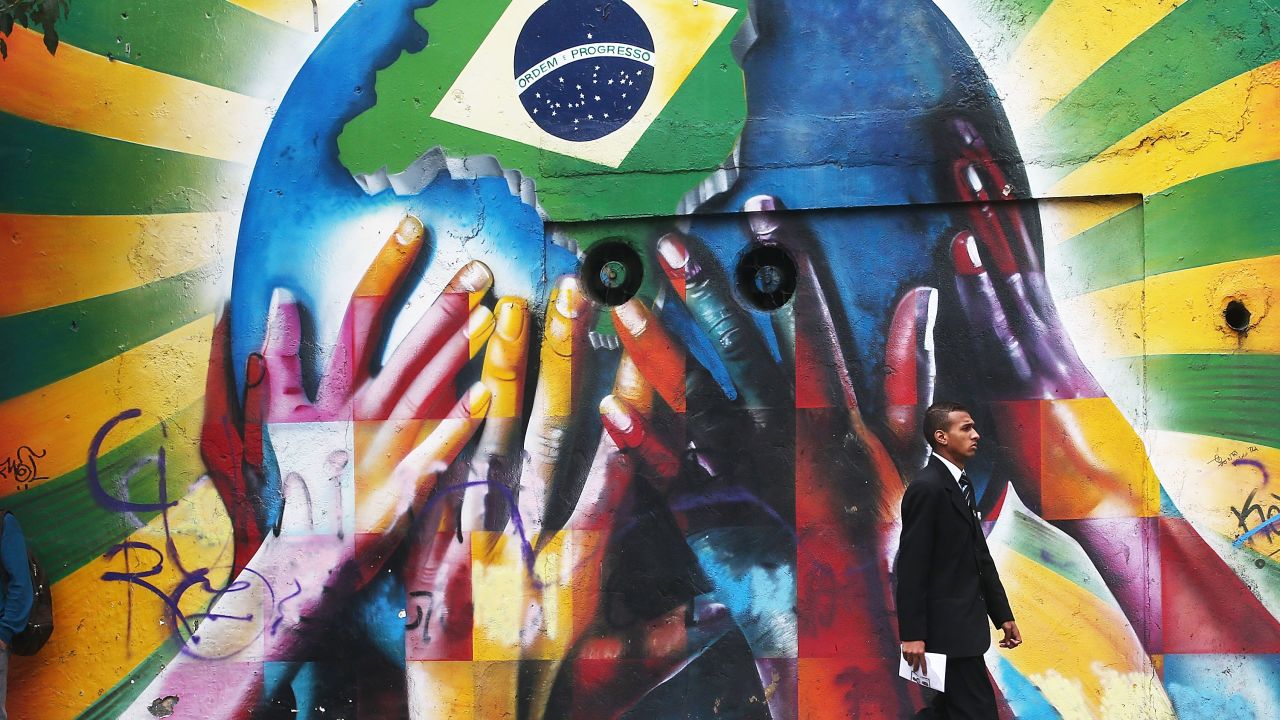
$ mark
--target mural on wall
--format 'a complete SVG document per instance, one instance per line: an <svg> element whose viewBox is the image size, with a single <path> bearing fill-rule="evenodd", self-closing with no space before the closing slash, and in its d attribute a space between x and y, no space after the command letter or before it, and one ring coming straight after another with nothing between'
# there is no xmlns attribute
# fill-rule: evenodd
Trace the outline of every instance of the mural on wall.
<svg viewBox="0 0 1280 720"><path fill-rule="evenodd" d="M1280 460L1280 427L1266 407L1280 392L1272 287L1279 270L1272 196L1280 166L1280 46L1275 13L1263 0L1168 0L1111 7L1079 2L656 0L223 1L73 0L53 56L35 31L14 27L3 64L0 259L10 283L0 303L0 489L52 580L57 631L41 655L13 660L8 711L30 718L904 718L924 705L918 690L900 681L892 589L899 497L927 455L919 420L934 398L971 406L984 439L972 472L988 538L1028 644L987 656L1004 718L1266 717L1280 701L1280 494L1270 476Z"/></svg>

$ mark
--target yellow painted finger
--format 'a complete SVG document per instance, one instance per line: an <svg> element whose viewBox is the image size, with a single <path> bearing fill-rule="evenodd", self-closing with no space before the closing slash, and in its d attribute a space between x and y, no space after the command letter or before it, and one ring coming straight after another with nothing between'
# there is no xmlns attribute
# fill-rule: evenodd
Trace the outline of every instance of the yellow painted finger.
<svg viewBox="0 0 1280 720"><path fill-rule="evenodd" d="M489 340L482 371L481 380L493 393L493 401L489 413L490 418L519 418L523 411L523 400L527 361L529 320L527 307L524 299L513 297L503 297L498 302L493 336Z"/></svg>

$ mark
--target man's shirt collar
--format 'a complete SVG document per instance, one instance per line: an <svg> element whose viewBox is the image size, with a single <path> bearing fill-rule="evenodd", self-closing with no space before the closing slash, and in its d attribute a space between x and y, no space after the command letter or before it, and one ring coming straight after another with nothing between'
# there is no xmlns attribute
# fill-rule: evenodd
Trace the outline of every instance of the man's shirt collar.
<svg viewBox="0 0 1280 720"><path fill-rule="evenodd" d="M948 470L955 481L959 484L959 480L960 476L963 472L961 468L957 466L952 462L948 460L941 455L935 452L933 456L940 460Z"/></svg>

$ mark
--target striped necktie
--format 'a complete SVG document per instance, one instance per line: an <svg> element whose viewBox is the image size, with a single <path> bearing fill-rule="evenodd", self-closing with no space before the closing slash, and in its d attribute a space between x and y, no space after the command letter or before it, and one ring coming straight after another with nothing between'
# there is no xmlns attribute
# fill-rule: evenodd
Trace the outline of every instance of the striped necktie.
<svg viewBox="0 0 1280 720"><path fill-rule="evenodd" d="M966 474L962 472L959 477L958 480L965 501L972 513L976 515L977 511L973 493L973 488Z"/></svg>

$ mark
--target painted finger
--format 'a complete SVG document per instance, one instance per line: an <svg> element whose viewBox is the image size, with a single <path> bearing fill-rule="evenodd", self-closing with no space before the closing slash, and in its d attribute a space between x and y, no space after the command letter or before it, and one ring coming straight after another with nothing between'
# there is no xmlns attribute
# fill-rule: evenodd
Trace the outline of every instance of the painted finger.
<svg viewBox="0 0 1280 720"><path fill-rule="evenodd" d="M388 417L406 388L445 345L455 340L460 329L464 328L469 318L491 286L494 278L488 267L474 259L462 267L411 330L406 338L397 346L371 383L361 389L357 397L357 418L382 419Z"/></svg>
<svg viewBox="0 0 1280 720"><path fill-rule="evenodd" d="M478 306L471 313L466 325L453 333L404 389L387 418L394 420L439 418L449 409L446 403L456 395L455 380L458 373L484 346L493 332L495 324L493 313L484 306Z"/></svg>
<svg viewBox="0 0 1280 720"><path fill-rule="evenodd" d="M464 531L477 530L501 531L506 524L510 511L506 501L506 493L498 492L489 483L501 485L509 492L514 491L518 467L530 321L525 301L521 298L505 297L499 300L495 317L495 329L487 344L481 379L493 396L487 420L470 466L469 485L465 492L462 527Z"/></svg>
<svg viewBox="0 0 1280 720"><path fill-rule="evenodd" d="M359 556L364 557L366 551L384 560L387 552L396 545L405 528L405 521L411 509L420 508L436 485L436 479L446 470L482 423L491 401L491 394L483 384L478 382L471 386L429 433L395 468L388 478L370 478L368 483L357 482L356 530ZM372 550L364 550L361 546L371 544L379 546Z"/></svg>
<svg viewBox="0 0 1280 720"><path fill-rule="evenodd" d="M635 463L619 446L612 436L606 418L602 421L605 426L583 488L573 513L566 525L570 529L604 530L610 526L620 509L635 473ZM602 407L609 398L643 418L648 417L653 409L653 390L628 354L623 351L615 377L613 394L602 400Z"/></svg>
<svg viewBox="0 0 1280 720"><path fill-rule="evenodd" d="M890 324L886 342L885 402L887 423L898 450L907 459L906 464L912 469L920 467L927 456L927 446L919 431L924 412L932 402L936 372L933 335L937 309L937 290L919 286L907 292L897 304Z"/></svg>
<svg viewBox="0 0 1280 720"><path fill-rule="evenodd" d="M311 405L303 386L299 352L302 330L298 304L292 293L283 288L276 288L272 297L262 354L266 371L263 392L266 404L266 420L270 422L293 422L309 420Z"/></svg>
<svg viewBox="0 0 1280 720"><path fill-rule="evenodd" d="M225 309L214 328L200 441L201 459L230 516L235 544L234 574L239 572L253 555L262 539L262 524L256 513L257 505L245 478L246 450L241 427L243 416L235 399L234 378L230 357L229 315ZM262 383L261 356L254 354L246 371L246 382ZM261 424L253 435L259 445L256 456L261 463ZM260 418L260 410L254 414Z"/></svg>
<svg viewBox="0 0 1280 720"><path fill-rule="evenodd" d="M679 471L680 459L670 446L655 434L648 420L622 400L613 395L608 395L600 402L600 411L605 429L619 449L632 453L653 470L658 481L674 479Z"/></svg>
<svg viewBox="0 0 1280 720"><path fill-rule="evenodd" d="M729 282L722 272L693 258L690 253L688 239L677 233L669 233L659 240L657 247L660 262L677 293L681 296L700 328L711 340L725 364L744 404L749 408L774 407L788 400L779 390L785 386L776 381L777 369L767 348L750 318L738 302L733 301Z"/></svg>
<svg viewBox="0 0 1280 720"><path fill-rule="evenodd" d="M744 205L750 231L757 242L777 244L787 250L797 266L796 293L792 301L797 310L790 319L792 327L776 327L780 334L790 332L794 336L787 344L792 344L795 352L793 362L796 374L796 407L831 407L833 399L844 404L846 408L855 409L858 405L836 326L811 254L811 242L793 227L784 216L785 206L775 197L762 195L749 198Z"/></svg>
<svg viewBox="0 0 1280 720"><path fill-rule="evenodd" d="M774 242L786 249L796 263L796 291L789 304L795 307L794 320L796 408L796 521L822 518L837 521L832 512L843 503L868 510L857 515L860 521L871 521L891 512L892 498L902 490L901 478L889 452L863 419L845 357L846 351L812 252L813 240L780 213L786 208L774 196L753 196L745 204L749 228L756 242ZM855 477L837 487L822 478L823 470L813 465L816 458L828 454L830 437L848 437L852 443L831 460L846 462Z"/></svg>
<svg viewBox="0 0 1280 720"><path fill-rule="evenodd" d="M540 365L531 418L524 445L525 461L521 472L518 507L528 537L536 537L546 519L548 494L551 488L565 483L565 479L579 470L585 470L576 455L586 452L594 445L595 437L589 438L581 423L585 420L581 413L575 413L575 404L585 389L591 368L589 337L595 318L591 303L582 290L576 277L564 276L554 286L548 304L540 353ZM579 447L583 442L592 442L591 446Z"/></svg>
<svg viewBox="0 0 1280 720"><path fill-rule="evenodd" d="M422 223L413 215L406 215L381 248L354 291L348 306L329 374L347 375L356 384L363 382L371 373L382 332L394 318L394 310L387 305L403 283L406 275L424 245L425 232Z"/></svg>
<svg viewBox="0 0 1280 720"><path fill-rule="evenodd" d="M957 273L956 284L962 308L971 325L980 335L992 337L1019 382L1025 385L1033 383L1032 370L1023 345L1011 329L1001 301L982 261L975 238L970 231L960 231L951 241L951 256Z"/></svg>
<svg viewBox="0 0 1280 720"><path fill-rule="evenodd" d="M684 350L679 346L649 309L635 297L612 309L613 322L624 347L643 375L671 410L677 413L686 412L686 358Z"/></svg>
<svg viewBox="0 0 1280 720"><path fill-rule="evenodd" d="M991 228L993 236L998 234L1003 240L1000 260L995 261L1001 273L1011 274L1015 272L1034 273L1042 272L1039 257L1019 205L1011 202L997 210L991 203L1012 200L1016 191L976 127L966 119L956 118L951 122L952 130L960 147L959 156L952 164L953 179L960 198L972 203L969 213L975 228Z"/></svg>

